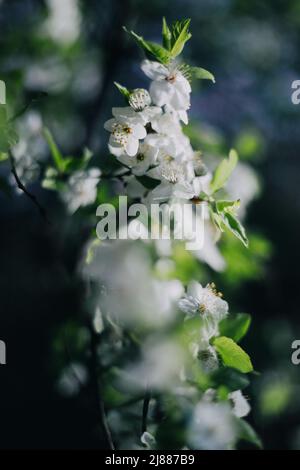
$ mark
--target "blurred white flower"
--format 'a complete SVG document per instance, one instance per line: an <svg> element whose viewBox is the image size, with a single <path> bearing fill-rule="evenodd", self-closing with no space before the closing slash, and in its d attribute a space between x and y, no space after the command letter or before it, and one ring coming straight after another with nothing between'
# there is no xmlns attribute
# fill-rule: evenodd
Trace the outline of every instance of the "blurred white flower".
<svg viewBox="0 0 300 470"><path fill-rule="evenodd" d="M185 359L185 354L183 348L177 343L173 341L165 339L155 340L157 339L152 339L145 344L142 351L142 359L136 364L129 367L128 371L130 379L130 383L128 383L128 387L136 387L145 389L147 387L153 390L163 390L174 389L174 386L181 382L181 373L184 367Z"/></svg>
<svg viewBox="0 0 300 470"><path fill-rule="evenodd" d="M212 403L205 401L198 403L195 409L193 415L188 431L187 441L189 446L193 449L200 450L226 450L232 447L236 438L236 430L232 414L229 405L225 403Z"/></svg>
<svg viewBox="0 0 300 470"><path fill-rule="evenodd" d="M81 16L78 3L78 0L47 0L47 4L49 11L49 16L44 24L43 29L52 39L59 43L66 44L73 43L78 37L80 33L80 26Z"/></svg>
<svg viewBox="0 0 300 470"><path fill-rule="evenodd" d="M150 328L164 325L174 319L177 311L177 303L183 293L183 287L179 280L161 281L154 279L151 260L144 244L130 241L115 241L103 243L95 250L94 258L90 264L84 268L86 275L105 286L105 292L102 292L99 298L103 313L109 315L119 323L136 327Z"/></svg>
<svg viewBox="0 0 300 470"><path fill-rule="evenodd" d="M240 418L244 417L248 415L251 409L251 408L247 400L242 393L240 389L229 394L229 399L232 401L233 405L233 412L236 416Z"/></svg>
<svg viewBox="0 0 300 470"><path fill-rule="evenodd" d="M150 95L155 105L162 106L167 106L168 110L176 111L183 122L187 124L188 120L186 111L190 108L190 99L191 87L189 82L185 77L178 66L179 65L173 64L166 66L157 62L146 60L142 63L141 67L145 74L152 80L153 80L150 86Z"/></svg>
<svg viewBox="0 0 300 470"><path fill-rule="evenodd" d="M100 180L101 172L98 168L92 168L86 171L77 171L69 178L66 189L62 193L62 197L70 213L76 212L79 207L84 206L91 204L95 201L97 194L97 186Z"/></svg>
<svg viewBox="0 0 300 470"><path fill-rule="evenodd" d="M88 373L86 369L82 364L77 363L73 363L64 369L60 378L57 385L60 393L67 396L71 396L75 395L79 393L80 389L86 382L88 378Z"/></svg>
<svg viewBox="0 0 300 470"><path fill-rule="evenodd" d="M144 432L141 437L141 441L144 446L148 449L155 449L156 443L155 437L152 434L148 432Z"/></svg>
<svg viewBox="0 0 300 470"><path fill-rule="evenodd" d="M19 177L24 184L28 184L31 183L38 178L40 171L40 161L46 156L47 148L44 140L41 135L42 124L42 120L39 113L31 110L18 119L16 125L16 130L18 137L18 141L12 148L12 152L15 162L16 169ZM15 186L17 185L13 176L11 176L11 183ZM16 187L16 192L21 194L23 192L18 188Z"/></svg>
<svg viewBox="0 0 300 470"><path fill-rule="evenodd" d="M207 373L212 372L212 371L217 369L219 364L217 354L214 348L210 345L209 345L204 349L198 349L197 353L197 357L200 362L203 371Z"/></svg>
<svg viewBox="0 0 300 470"><path fill-rule="evenodd" d="M240 199L239 216L240 218L245 216L246 209L249 204L259 193L260 189L259 181L257 176L254 170L248 165L244 163L238 163L234 171L227 182L226 189L228 193L233 200Z"/></svg>

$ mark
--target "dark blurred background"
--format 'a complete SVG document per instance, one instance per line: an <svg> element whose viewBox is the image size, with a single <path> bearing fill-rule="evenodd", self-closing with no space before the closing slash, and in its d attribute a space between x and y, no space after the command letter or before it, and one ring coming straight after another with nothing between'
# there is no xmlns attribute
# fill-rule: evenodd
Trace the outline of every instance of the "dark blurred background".
<svg viewBox="0 0 300 470"><path fill-rule="evenodd" d="M300 5L298 0L155 0L149 1L129 0L18 0L0 0L0 78L6 82L8 106L13 113L31 103L19 124L19 131L27 147L18 151L35 156L28 168L18 167L25 182L38 197L54 223L49 228L29 199L4 186L9 170L1 163L0 182L8 194L0 192L0 258L1 262L0 277L0 338L7 343L7 366L0 366L0 448L95 447L99 444L96 429L97 417L89 406L89 396L60 394L58 385L60 362L68 363L68 351L62 351L57 360L56 336L65 322L76 320L80 313L83 288L75 269L88 231L79 224L77 217L70 219L55 194L44 190L34 181L35 161L45 162L48 157L47 146L36 136L41 122L52 130L59 145L65 154L79 155L84 146L91 147L98 159L105 153L106 138L102 130L104 120L110 116L110 106L121 101L113 85L114 79L131 88L148 84L138 67L142 54L122 30L123 23L152 40L160 40L161 17L166 16L169 21L190 17L193 37L186 48L186 61L211 70L216 78L216 85L202 83L193 89L191 117L197 123L204 144L210 151L222 141L226 147L236 146L242 160L251 164L259 174L262 184L261 196L251 206L246 226L269 241L271 254L259 275L247 278L225 294L236 307L253 314L253 324L246 343L257 371L249 395L253 404L251 420L267 448L300 448L300 368L291 364L291 342L300 337L299 307L300 303L299 197L300 107L291 103L291 82L300 78Z"/></svg>

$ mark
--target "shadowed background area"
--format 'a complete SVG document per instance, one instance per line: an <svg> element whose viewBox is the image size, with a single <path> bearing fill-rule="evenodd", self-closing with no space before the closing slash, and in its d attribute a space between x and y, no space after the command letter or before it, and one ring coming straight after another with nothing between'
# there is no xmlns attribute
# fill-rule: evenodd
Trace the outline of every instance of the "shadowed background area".
<svg viewBox="0 0 300 470"><path fill-rule="evenodd" d="M19 151L34 158L19 169L21 177L46 209L51 225L46 223L30 200L4 183L9 171L7 164L0 163L0 256L1 262L0 277L1 295L0 338L7 343L7 366L0 366L0 448L63 447L95 447L99 445L96 414L90 404L93 399L88 391L84 394L60 394L59 379L61 366L68 362L70 351L62 350L57 338L61 325L77 319L82 308L83 287L76 270L88 229L69 217L55 194L42 189L33 177L39 171L34 162L44 164L49 155L45 141L37 136L41 121L52 130L59 145L65 154L79 155L86 145L93 150L98 161L105 158L107 137L103 130L103 123L110 115L110 107L119 99L112 81L118 81L130 88L148 83L139 68L141 53L121 28L125 24L150 39L159 41L162 15L171 20L190 17L193 36L186 51L187 61L212 71L216 78L216 85L203 82L194 87L191 114L194 138L208 154L223 146L237 148L241 159L255 167L261 179L261 195L251 206L246 227L262 236L266 244L261 249L264 268L253 273L250 259L246 273L236 264L220 277L218 286L223 287L232 304L252 314L254 323L245 343L258 373L249 394L254 405L250 419L263 440L265 448L300 449L300 368L291 364L291 342L300 337L299 312L300 297L299 196L300 107L291 103L291 83L300 77L300 6L298 0L175 0L171 2L164 0L91 0L84 2L73 0L0 0L0 78L6 82L8 107L14 112L29 106L18 127L28 146Z"/></svg>

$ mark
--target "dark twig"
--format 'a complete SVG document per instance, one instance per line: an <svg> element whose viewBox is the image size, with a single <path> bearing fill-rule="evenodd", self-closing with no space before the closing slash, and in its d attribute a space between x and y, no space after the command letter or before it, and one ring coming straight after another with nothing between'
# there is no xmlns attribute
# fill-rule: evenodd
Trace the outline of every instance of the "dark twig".
<svg viewBox="0 0 300 470"><path fill-rule="evenodd" d="M45 221L46 222L50 225L52 225L51 224L47 216L46 210L44 208L39 202L36 196L29 191L27 189L22 182L19 177L17 172L14 158L10 151L9 152L9 158L11 166L11 172L14 177L16 183L18 188L29 198L38 209L40 214Z"/></svg>
<svg viewBox="0 0 300 470"><path fill-rule="evenodd" d="M112 437L111 432L107 420L104 402L102 397L100 370L98 357L97 353L98 341L99 337L91 325L90 329L91 341L90 345L91 349L91 360L90 364L91 382L92 384L95 403L97 408L101 425L105 438L107 444L110 450L115 450L115 448Z"/></svg>
<svg viewBox="0 0 300 470"><path fill-rule="evenodd" d="M145 394L143 405L142 418L142 434L147 431L148 416L149 410L149 406L151 398L151 394L150 390L147 390Z"/></svg>

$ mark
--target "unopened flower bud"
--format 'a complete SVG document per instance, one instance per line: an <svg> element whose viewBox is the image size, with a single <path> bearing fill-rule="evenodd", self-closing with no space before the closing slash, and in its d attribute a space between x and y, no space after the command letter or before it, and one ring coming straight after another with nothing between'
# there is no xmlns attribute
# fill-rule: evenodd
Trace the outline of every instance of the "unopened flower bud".
<svg viewBox="0 0 300 470"><path fill-rule="evenodd" d="M129 97L129 103L132 108L136 111L142 111L145 107L150 105L151 103L151 99L149 94L147 90L143 89L136 89L131 92L131 93Z"/></svg>

